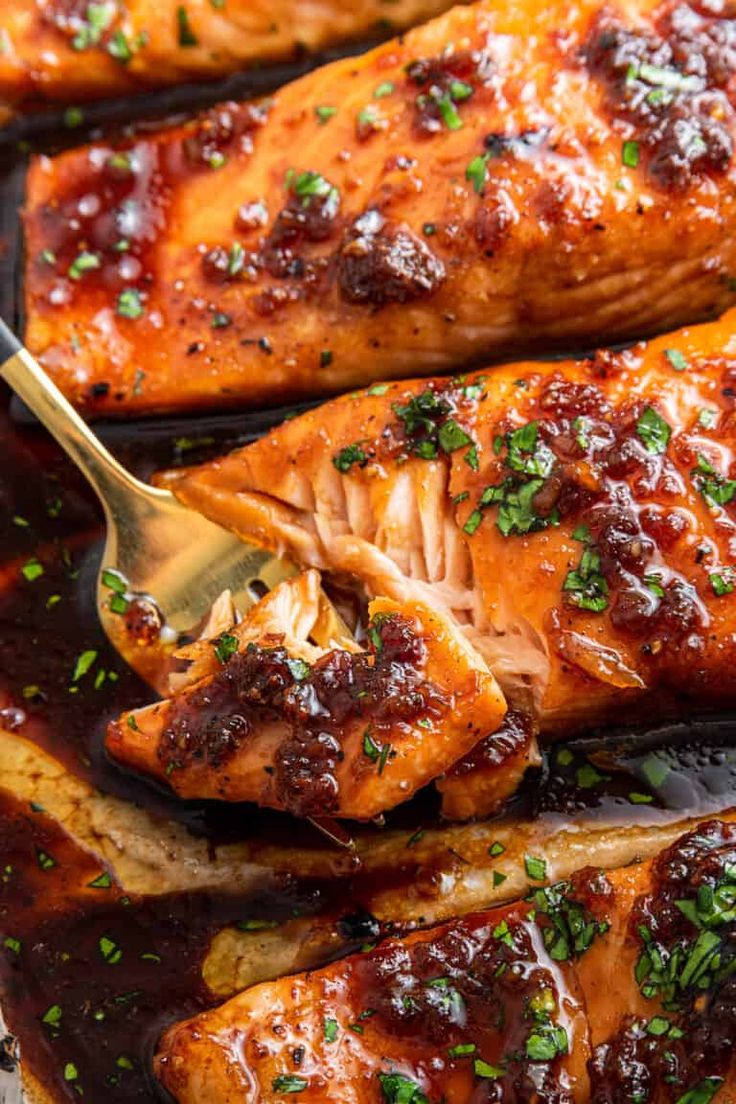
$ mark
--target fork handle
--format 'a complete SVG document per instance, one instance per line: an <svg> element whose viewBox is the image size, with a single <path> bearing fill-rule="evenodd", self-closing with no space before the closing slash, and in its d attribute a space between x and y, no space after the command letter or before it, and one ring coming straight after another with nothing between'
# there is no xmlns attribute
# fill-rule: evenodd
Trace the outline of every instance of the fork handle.
<svg viewBox="0 0 736 1104"><path fill-rule="evenodd" d="M140 483L111 455L29 352L0 318L0 375L37 417L82 471L97 492L105 508L121 494L136 494L143 490L150 493L151 489Z"/></svg>

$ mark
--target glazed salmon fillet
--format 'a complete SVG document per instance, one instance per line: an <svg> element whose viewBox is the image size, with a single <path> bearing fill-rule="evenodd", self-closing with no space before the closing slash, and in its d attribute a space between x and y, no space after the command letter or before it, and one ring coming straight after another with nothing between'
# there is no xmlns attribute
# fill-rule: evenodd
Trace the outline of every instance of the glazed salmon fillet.
<svg viewBox="0 0 736 1104"><path fill-rule="evenodd" d="M442 12L450 6L449 0L394 0L389 7L384 0L320 0L316 3L293 0L266 3L262 0L187 0L183 4L175 0L103 0L91 4L83 0L3 0L0 34L0 115L28 102L74 102L171 85L181 81L219 78L250 64L319 49L393 27L397 30Z"/></svg>
<svg viewBox="0 0 736 1104"><path fill-rule="evenodd" d="M721 320L586 360L520 364L461 377L380 385L337 399L287 422L263 438L209 464L161 477L181 500L250 541L284 554L295 562L359 582L368 594L425 603L454 621L491 669L512 708L528 712L544 733L566 732L604 718L679 713L690 704L731 705L736 698L736 609L734 551L736 490L733 339L735 310Z"/></svg>
<svg viewBox="0 0 736 1104"><path fill-rule="evenodd" d="M369 820L411 796L500 726L506 708L503 696L481 657L451 623L425 605L377 599L370 604L366 643L360 647L353 638L325 636L326 600L319 590L319 575L313 571L280 584L237 625L185 651L194 664L172 698L128 713L109 727L107 749L115 758L171 787L178 796L252 802L304 816L334 815ZM518 779L504 770L498 786L513 789Z"/></svg>
<svg viewBox="0 0 736 1104"><path fill-rule="evenodd" d="M734 300L736 268L732 105L736 28L728 9L649 0L518 2L485 1L453 11L371 52L323 67L258 104L226 104L184 126L35 159L30 168L25 216L27 345L70 398L91 415L272 403L340 391L377 380L448 371L505 354L637 337L716 313Z"/></svg>
<svg viewBox="0 0 736 1104"><path fill-rule="evenodd" d="M588 868L567 882L533 890L526 901L475 914L401 939L389 939L370 952L341 960L321 970L255 986L219 1008L171 1028L162 1038L154 1065L158 1078L180 1104L246 1104L284 1100L290 1093L305 1104L418 1104L535 1101L539 1104L617 1104L634 1099L659 1104L729 1104L735 1093L736 992L734 951L736 884L736 827L712 820L674 843L653 860L609 873ZM529 878L544 881L545 873L529 857Z"/></svg>

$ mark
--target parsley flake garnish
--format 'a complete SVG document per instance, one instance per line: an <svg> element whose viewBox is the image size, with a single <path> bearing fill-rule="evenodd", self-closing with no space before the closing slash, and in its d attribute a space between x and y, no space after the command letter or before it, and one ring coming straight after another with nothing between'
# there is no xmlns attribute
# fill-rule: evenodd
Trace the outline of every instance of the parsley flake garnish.
<svg viewBox="0 0 736 1104"><path fill-rule="evenodd" d="M681 372L685 371L688 367L688 362L686 356L678 349L674 348L664 349L664 354L667 359L674 370Z"/></svg>
<svg viewBox="0 0 736 1104"><path fill-rule="evenodd" d="M78 280L87 272L101 268L102 261L99 255L88 251L82 251L77 256L68 269L68 274L71 279Z"/></svg>
<svg viewBox="0 0 736 1104"><path fill-rule="evenodd" d="M543 881L546 877L546 861L542 858L529 855L524 855L524 864L526 873L529 878L536 881Z"/></svg>
<svg viewBox="0 0 736 1104"><path fill-rule="evenodd" d="M282 1075L272 1079L272 1090L277 1093L286 1094L293 1094L298 1093L307 1088L309 1083L306 1078L296 1075Z"/></svg>
<svg viewBox="0 0 736 1104"><path fill-rule="evenodd" d="M416 1082L400 1074L394 1073L378 1073L378 1078L381 1088L385 1104L429 1104L428 1099Z"/></svg>
<svg viewBox="0 0 736 1104"><path fill-rule="evenodd" d="M221 664L226 664L233 654L237 653L238 647L238 638L232 634L228 633L222 633L214 643L216 657Z"/></svg>
<svg viewBox="0 0 736 1104"><path fill-rule="evenodd" d="M622 162L626 167L636 168L640 160L640 150L638 141L628 140L623 143L622 150Z"/></svg>
<svg viewBox="0 0 736 1104"><path fill-rule="evenodd" d="M648 452L653 455L666 453L671 434L671 428L668 424L654 408L648 406L642 413L636 424L636 432L644 443Z"/></svg>
<svg viewBox="0 0 736 1104"><path fill-rule="evenodd" d="M578 608L594 612L601 612L607 608L608 602L608 585L600 570L600 557L597 551L591 546L585 546L577 569L569 571L563 583L562 589L569 594L570 601L574 603Z"/></svg>
<svg viewBox="0 0 736 1104"><path fill-rule="evenodd" d="M334 466L340 473L346 474L355 463L360 467L364 467L368 460L368 457L361 444L356 442L345 447L333 455L332 460Z"/></svg>
<svg viewBox="0 0 736 1104"><path fill-rule="evenodd" d="M178 29L178 40L179 46L186 48L197 46L199 42L190 24L187 10L185 5L179 5L176 13Z"/></svg>

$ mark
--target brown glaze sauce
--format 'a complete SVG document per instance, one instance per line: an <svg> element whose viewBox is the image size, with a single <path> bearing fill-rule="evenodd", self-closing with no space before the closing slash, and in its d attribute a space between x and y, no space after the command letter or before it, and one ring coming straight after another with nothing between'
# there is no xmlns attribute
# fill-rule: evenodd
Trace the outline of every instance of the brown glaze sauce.
<svg viewBox="0 0 736 1104"><path fill-rule="evenodd" d="M539 956L524 904L511 910L455 922L451 928L429 941L406 945L391 943L354 964L354 975L364 999L366 1017L375 1015L378 1026L390 1036L425 1045L428 1052L449 1052L450 1067L480 1060L506 1073L494 1079L493 1088L473 1099L565 1104L572 1099L562 1061L572 1044L560 1010L567 995L559 975L550 971L548 959ZM546 1061L528 1059L527 1048L541 1038L543 1054L548 1041L551 1057ZM453 1049L474 1044L470 1057Z"/></svg>
<svg viewBox="0 0 736 1104"><path fill-rule="evenodd" d="M149 1063L158 1036L169 1023L219 1003L202 980L201 967L213 936L225 925L264 921L266 927L317 907L319 891L295 893L284 881L282 893L273 885L248 894L181 893L147 897L125 895L97 860L74 844L42 809L22 803L0 791L0 983L5 1021L20 1040L20 1057L58 1100L135 1101L154 1098ZM352 936L349 919L345 931Z"/></svg>
<svg viewBox="0 0 736 1104"><path fill-rule="evenodd" d="M453 765L446 775L451 779L458 779L470 773L485 769L495 770L508 760L512 759L527 748L535 732L535 726L530 715L517 710L509 710L504 717L502 724L496 732L490 734L483 739L463 758Z"/></svg>
<svg viewBox="0 0 736 1104"><path fill-rule="evenodd" d="M172 776L196 762L217 769L222 768L248 739L254 725L272 720L285 724L287 734L275 753L273 767L278 797L285 807L299 816L320 815L336 806L340 786L334 771L344 755L341 740L342 728L358 719L379 736L397 724L410 724L420 717L439 718L451 704L438 688L421 676L427 657L426 646L410 621L396 615L382 615L369 625L367 651L356 654L332 650L311 666L292 660L283 647L264 647L253 644L229 657L223 667L206 685L179 699L174 699L170 719L159 743L158 758Z"/></svg>
<svg viewBox="0 0 736 1104"><path fill-rule="evenodd" d="M675 3L660 17L653 33L635 31L612 14L601 13L582 52L590 72L605 85L609 109L615 118L631 125L630 153L623 163L638 164L640 143L650 175L663 187L685 187L700 173L723 173L732 161L733 75L736 64L736 20L715 16L707 5Z"/></svg>

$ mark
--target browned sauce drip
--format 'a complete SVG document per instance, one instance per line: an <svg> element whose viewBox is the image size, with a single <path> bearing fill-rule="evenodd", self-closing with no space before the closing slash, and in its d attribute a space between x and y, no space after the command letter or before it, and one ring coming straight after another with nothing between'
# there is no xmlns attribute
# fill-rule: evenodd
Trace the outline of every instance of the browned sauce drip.
<svg viewBox="0 0 736 1104"><path fill-rule="evenodd" d="M723 173L734 155L730 130L732 115L731 73L736 33L736 21L720 17L714 18L706 4L675 4L661 16L655 34L634 30L609 13L602 14L582 52L592 73L606 85L610 110L615 116L633 125L637 141L642 143L652 177L662 186L686 187L700 172Z"/></svg>

